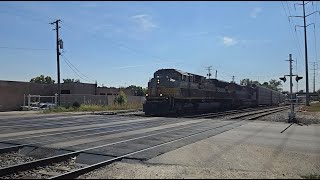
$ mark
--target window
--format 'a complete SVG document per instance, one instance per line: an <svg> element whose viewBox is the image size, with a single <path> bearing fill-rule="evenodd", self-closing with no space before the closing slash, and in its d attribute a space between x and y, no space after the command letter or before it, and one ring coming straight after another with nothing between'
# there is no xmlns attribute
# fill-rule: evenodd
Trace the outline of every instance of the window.
<svg viewBox="0 0 320 180"><path fill-rule="evenodd" d="M61 94L70 94L70 90L61 90Z"/></svg>

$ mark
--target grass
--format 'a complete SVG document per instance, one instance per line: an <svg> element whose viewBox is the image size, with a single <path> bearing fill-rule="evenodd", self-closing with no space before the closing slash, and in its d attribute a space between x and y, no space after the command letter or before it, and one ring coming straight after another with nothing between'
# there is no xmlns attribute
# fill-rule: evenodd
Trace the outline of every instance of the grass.
<svg viewBox="0 0 320 180"><path fill-rule="evenodd" d="M312 174L305 176L301 176L302 178L307 179L320 179L320 175Z"/></svg>
<svg viewBox="0 0 320 180"><path fill-rule="evenodd" d="M42 111L44 112L42 113L51 113L70 112L77 112L96 111L105 111L120 110L139 109L143 108L142 107L142 104L138 103L136 104L129 104L121 105L117 104L104 106L105 105L87 105L83 104L78 108L69 107L69 108L64 107L60 106L52 109Z"/></svg>
<svg viewBox="0 0 320 180"><path fill-rule="evenodd" d="M304 110L308 112L320 112L320 102L316 102L318 103L310 103L310 106L304 106L303 105L302 110Z"/></svg>

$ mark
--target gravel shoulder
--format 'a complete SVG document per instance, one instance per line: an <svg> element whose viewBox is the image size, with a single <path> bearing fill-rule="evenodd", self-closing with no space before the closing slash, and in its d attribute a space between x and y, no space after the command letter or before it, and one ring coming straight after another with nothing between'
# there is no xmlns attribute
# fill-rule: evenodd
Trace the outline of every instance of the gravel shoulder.
<svg viewBox="0 0 320 180"><path fill-rule="evenodd" d="M209 179L214 178L232 179L237 178L260 178L272 179L276 178L295 179L300 179L304 176L320 173L320 125L316 124L310 124L306 126L293 125L283 133L281 131L288 127L288 123L278 122L265 122L268 121L281 121L281 117L286 117L287 112L273 115L272 119L266 119L263 121L253 121L234 129L209 138L177 149L166 153L151 159L145 162L136 162L132 163L125 161L121 162L117 162L100 169L79 177L82 179L121 179L126 178L137 179L148 178L146 179L189 178Z"/></svg>
<svg viewBox="0 0 320 180"><path fill-rule="evenodd" d="M296 108L296 118L297 122L302 124L305 125L316 124L320 124L320 112L308 112L300 111L300 109L298 108ZM288 116L289 110L287 110L274 114L270 114L270 115L259 118L259 120L263 121L282 122L287 122L288 120Z"/></svg>

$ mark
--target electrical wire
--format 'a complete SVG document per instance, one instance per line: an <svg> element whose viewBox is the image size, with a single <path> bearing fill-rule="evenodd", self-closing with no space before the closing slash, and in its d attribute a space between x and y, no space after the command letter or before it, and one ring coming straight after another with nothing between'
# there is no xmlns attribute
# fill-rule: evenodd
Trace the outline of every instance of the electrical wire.
<svg viewBox="0 0 320 180"><path fill-rule="evenodd" d="M85 78L84 78L75 71L66 59L65 56L61 55L62 58L71 70L81 79L85 81L90 82L90 80L89 80Z"/></svg>
<svg viewBox="0 0 320 180"><path fill-rule="evenodd" d="M293 21L291 24L291 22L288 18L289 24L289 28L293 37L293 41L298 41L295 44L301 59L302 59L303 56L302 55L301 49L302 49L300 45L300 43L296 30L294 34L293 32L293 28L294 26ZM282 0L281 2L282 6L287 17L291 16L291 12L287 1L286 2L288 10L288 14L287 11L285 9L285 5L284 7Z"/></svg>
<svg viewBox="0 0 320 180"><path fill-rule="evenodd" d="M87 78L87 79L91 79L90 78L78 70L78 68L77 68L70 62L66 56L64 56L65 60L77 71L83 76Z"/></svg>
<svg viewBox="0 0 320 180"><path fill-rule="evenodd" d="M23 50L39 50L50 51L54 51L54 49L50 49L36 48L30 48L16 47L7 47L4 46L0 47L0 49L8 49Z"/></svg>

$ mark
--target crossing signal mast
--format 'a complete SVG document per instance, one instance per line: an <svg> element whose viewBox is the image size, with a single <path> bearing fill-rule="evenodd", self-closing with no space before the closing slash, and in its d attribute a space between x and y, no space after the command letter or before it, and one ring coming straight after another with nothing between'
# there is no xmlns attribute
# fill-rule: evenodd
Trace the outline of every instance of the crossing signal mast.
<svg viewBox="0 0 320 180"><path fill-rule="evenodd" d="M286 61L289 61L290 69L290 75L284 75L284 77L278 78L284 82L286 82L286 76L289 76L290 78L290 94L289 98L290 96L289 102L290 100L290 111L288 115L289 120L288 121L289 123L294 122L295 122L294 104L294 100L295 100L293 96L292 89L293 86L292 81L292 77L295 76L297 77L295 79L297 82L303 78L304 77L300 77L297 75L292 75L292 62L295 60L292 60L292 54L289 54L289 60Z"/></svg>

